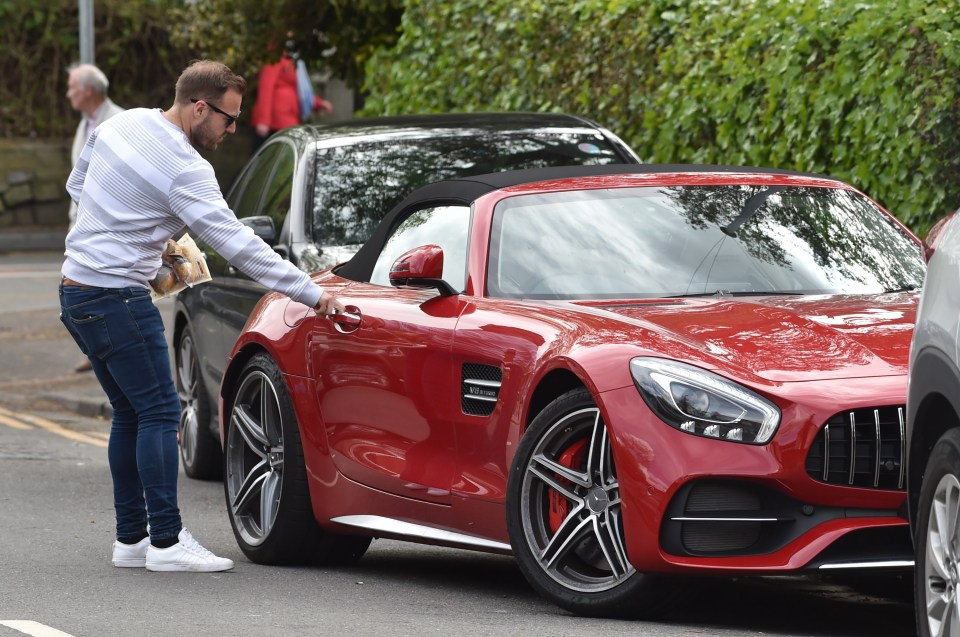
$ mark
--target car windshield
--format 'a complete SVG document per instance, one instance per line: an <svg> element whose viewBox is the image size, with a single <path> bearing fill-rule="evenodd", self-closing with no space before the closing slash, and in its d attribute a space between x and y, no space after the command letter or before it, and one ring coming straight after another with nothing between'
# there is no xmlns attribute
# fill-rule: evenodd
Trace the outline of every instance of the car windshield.
<svg viewBox="0 0 960 637"><path fill-rule="evenodd" d="M506 199L497 204L492 230L487 292L491 296L511 298L569 299L678 296L728 294L857 294L913 289L922 285L925 267L918 244L870 200L855 192L834 187L732 186L654 187L572 191L519 196Z"/></svg>
<svg viewBox="0 0 960 637"><path fill-rule="evenodd" d="M447 131L439 131L426 137L397 136L368 142L318 149L311 216L311 234L314 243L321 247L357 245L367 240L384 215L415 189L434 181L508 170L559 166L619 163L623 161L604 137L592 131L556 128L515 132L470 130L452 134Z"/></svg>

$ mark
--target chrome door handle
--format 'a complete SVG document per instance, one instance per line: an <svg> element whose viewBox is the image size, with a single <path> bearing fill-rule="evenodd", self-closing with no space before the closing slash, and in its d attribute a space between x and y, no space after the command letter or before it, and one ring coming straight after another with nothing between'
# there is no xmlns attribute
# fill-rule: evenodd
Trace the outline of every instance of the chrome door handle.
<svg viewBox="0 0 960 637"><path fill-rule="evenodd" d="M336 312L327 316L333 322L335 330L343 334L354 332L360 327L362 320L362 316L358 307L353 305L347 305L344 312Z"/></svg>

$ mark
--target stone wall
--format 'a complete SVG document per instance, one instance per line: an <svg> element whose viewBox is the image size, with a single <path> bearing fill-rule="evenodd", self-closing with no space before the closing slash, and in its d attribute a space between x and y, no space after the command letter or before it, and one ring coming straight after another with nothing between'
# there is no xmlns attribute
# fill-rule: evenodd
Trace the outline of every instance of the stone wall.
<svg viewBox="0 0 960 637"><path fill-rule="evenodd" d="M73 139L0 138L0 232L34 228L66 228L68 224L69 197L64 186L71 169L69 154ZM229 135L217 151L204 151L200 153L209 160L215 169L221 189L225 194L250 155L251 131L242 129L234 135Z"/></svg>
<svg viewBox="0 0 960 637"><path fill-rule="evenodd" d="M35 226L48 227L66 227L68 222L67 214L69 201L65 188L65 183L70 170L70 160L69 155L72 138L55 140L24 138L0 139L0 230Z"/></svg>

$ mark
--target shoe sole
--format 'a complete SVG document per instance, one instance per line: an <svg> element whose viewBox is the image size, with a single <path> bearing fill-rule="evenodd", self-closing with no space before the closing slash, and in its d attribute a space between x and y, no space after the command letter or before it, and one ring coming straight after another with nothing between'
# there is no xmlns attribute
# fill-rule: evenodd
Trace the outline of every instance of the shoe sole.
<svg viewBox="0 0 960 637"><path fill-rule="evenodd" d="M155 564L145 563L146 570L153 572L220 572L230 570L235 567L232 563L228 566L220 566L208 564L179 564L175 563L169 564Z"/></svg>
<svg viewBox="0 0 960 637"><path fill-rule="evenodd" d="M122 568L142 568L146 566L146 562L145 558L115 558L111 561L115 567Z"/></svg>

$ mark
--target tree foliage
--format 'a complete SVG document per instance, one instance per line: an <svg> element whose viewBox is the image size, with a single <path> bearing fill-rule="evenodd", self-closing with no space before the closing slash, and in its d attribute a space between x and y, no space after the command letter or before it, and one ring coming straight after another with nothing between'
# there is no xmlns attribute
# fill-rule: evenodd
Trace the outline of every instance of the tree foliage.
<svg viewBox="0 0 960 637"><path fill-rule="evenodd" d="M402 8L401 0L279 0L267 3L257 0L94 0L94 35L97 63L111 80L110 97L123 107L167 107L172 103L175 80L191 59L205 57L221 60L247 77L255 91L255 72L278 51L267 48L270 42L283 46L288 39L313 70L326 70L359 86L362 82L362 66L376 48L389 46L396 41ZM76 127L77 117L65 97L68 66L79 60L79 21L77 0L0 0L0 132L0 136L69 136Z"/></svg>
<svg viewBox="0 0 960 637"><path fill-rule="evenodd" d="M111 95L121 106L168 106L176 77L191 58L218 58L249 78L287 42L317 71L322 67L368 92L364 114L496 110L566 111L594 118L621 134L647 161L760 165L824 173L849 181L878 200L919 233L960 203L960 14L941 0L565 0L275 0L95 0L96 59L111 79ZM0 0L0 135L69 136L77 120L65 98L67 66L77 59L78 41L77 0Z"/></svg>
<svg viewBox="0 0 960 637"><path fill-rule="evenodd" d="M960 102L958 98L960 14L939 0L573 0L561 4L540 0L518 3L511 0L408 0L397 47L380 49L367 64L365 115L417 112L503 110L565 111L592 117L619 133L648 161L758 165L823 173L849 181L875 198L920 233L941 215L960 206Z"/></svg>
<svg viewBox="0 0 960 637"><path fill-rule="evenodd" d="M76 129L77 117L65 97L68 67L78 61L79 39L78 5L76 0L0 0L0 108L0 135L66 136ZM171 47L165 24L172 0L97 0L94 18L94 38L98 63L111 79L110 96L121 106L168 106L172 101L172 88L178 74L196 52Z"/></svg>
<svg viewBox="0 0 960 637"><path fill-rule="evenodd" d="M251 76L262 64L275 61L282 47L287 46L315 66L322 66L354 87L362 85L364 65L375 49L393 46L399 35L397 30L402 12L402 0L275 0L269 3L258 0L205 0L185 5L172 13L172 37L175 44L198 50L206 56L219 59L238 72Z"/></svg>

